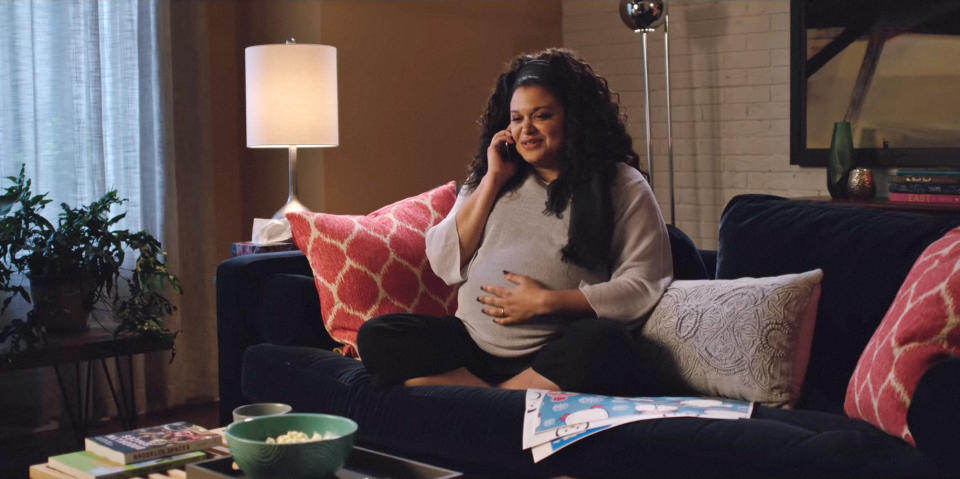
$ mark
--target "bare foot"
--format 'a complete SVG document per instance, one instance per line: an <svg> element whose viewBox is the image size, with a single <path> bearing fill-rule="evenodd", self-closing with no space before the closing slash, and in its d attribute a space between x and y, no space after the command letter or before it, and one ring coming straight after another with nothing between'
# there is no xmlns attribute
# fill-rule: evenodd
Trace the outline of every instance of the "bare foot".
<svg viewBox="0 0 960 479"><path fill-rule="evenodd" d="M460 368L450 371L430 376L417 377L409 379L403 383L407 386L447 385L457 385L487 387L492 387L491 385L476 376L465 368Z"/></svg>
<svg viewBox="0 0 960 479"><path fill-rule="evenodd" d="M503 389L527 389L532 388L559 391L560 387L555 383L535 371L531 368L528 368L497 386Z"/></svg>

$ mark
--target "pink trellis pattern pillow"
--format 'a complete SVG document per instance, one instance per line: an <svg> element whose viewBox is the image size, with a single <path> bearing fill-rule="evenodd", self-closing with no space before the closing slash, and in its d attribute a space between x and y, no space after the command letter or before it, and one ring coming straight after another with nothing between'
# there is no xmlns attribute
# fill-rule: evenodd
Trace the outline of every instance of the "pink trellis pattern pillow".
<svg viewBox="0 0 960 479"><path fill-rule="evenodd" d="M907 423L907 412L920 379L927 369L950 356L960 355L960 282L960 228L955 228L927 247L914 264L891 306L863 352L848 385L844 408L848 416L868 421L881 429L910 443L915 444Z"/></svg>
<svg viewBox="0 0 960 479"><path fill-rule="evenodd" d="M456 199L455 182L451 182L416 196L393 203L365 216L301 212L287 214L295 243L306 255L314 275L319 295L324 324L332 338L342 343L344 356L357 356L356 342L357 332L365 320L387 313L408 312L439 316L453 314L456 309L456 288L447 285L433 273L425 255L425 234L430 227L438 223L448 214Z"/></svg>

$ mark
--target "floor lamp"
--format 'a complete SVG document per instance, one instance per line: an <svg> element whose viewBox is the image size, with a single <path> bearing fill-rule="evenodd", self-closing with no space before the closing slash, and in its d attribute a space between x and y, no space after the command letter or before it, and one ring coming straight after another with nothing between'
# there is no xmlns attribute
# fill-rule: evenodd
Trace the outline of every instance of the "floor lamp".
<svg viewBox="0 0 960 479"><path fill-rule="evenodd" d="M284 219L286 213L306 210L297 197L296 161L298 148L318 148L339 146L336 48L327 45L297 44L293 38L285 43L253 46L245 48L246 116L247 148L286 148L288 152L289 194L286 204L273 215L274 219Z"/></svg>
<svg viewBox="0 0 960 479"><path fill-rule="evenodd" d="M672 127L671 120L670 83L669 48L669 37L668 33L669 23L668 15L666 11L666 0L621 0L619 7L620 16L625 25L635 32L641 33L645 119L647 165L651 186L654 180L653 161L653 145L651 137L651 121L649 91L647 48L647 37L648 33L654 32L659 25L664 24L665 77L666 93L666 114L668 145L669 192L670 210L670 224L675 226L675 199Z"/></svg>

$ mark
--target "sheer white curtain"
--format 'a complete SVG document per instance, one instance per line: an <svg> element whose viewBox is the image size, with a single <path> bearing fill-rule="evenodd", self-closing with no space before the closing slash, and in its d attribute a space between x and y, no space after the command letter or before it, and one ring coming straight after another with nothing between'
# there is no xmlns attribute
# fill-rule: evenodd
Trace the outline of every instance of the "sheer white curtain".
<svg viewBox="0 0 960 479"><path fill-rule="evenodd" d="M163 0L0 0L0 177L15 176L24 163L35 193L48 192L53 202L44 211L51 221L60 213L60 202L75 206L95 200L111 188L129 201L121 207L128 214L120 226L132 230L148 229L171 250L171 263L178 263L175 207L172 160L169 1ZM52 370L44 368L6 373L0 390L0 405L20 412L0 421L0 438L7 433L67 424ZM138 410L162 407L178 400L162 391L170 385L168 355L155 352L155 357L136 356ZM93 419L116 414L99 371L94 378ZM171 331L180 329L180 314L175 314L166 321ZM160 394L151 394L150 387L161 389Z"/></svg>
<svg viewBox="0 0 960 479"><path fill-rule="evenodd" d="M161 51L169 42L159 36L166 29L158 28L158 12L162 16L162 0L0 0L0 176L14 176L24 163L35 193L49 192L53 203L44 210L51 219L59 213L61 201L74 206L92 201L110 189L117 189L121 197L130 200L124 207L128 214L123 227L133 230L147 229L159 237L163 236L164 157L166 153L162 84Z"/></svg>

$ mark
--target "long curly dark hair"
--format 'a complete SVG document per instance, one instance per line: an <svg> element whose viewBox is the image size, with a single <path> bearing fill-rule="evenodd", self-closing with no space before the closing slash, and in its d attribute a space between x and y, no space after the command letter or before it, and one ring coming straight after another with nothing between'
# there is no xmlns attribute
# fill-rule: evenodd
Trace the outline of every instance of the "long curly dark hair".
<svg viewBox="0 0 960 479"><path fill-rule="evenodd" d="M549 185L544 213L560 216L570 201L571 217L567 244L562 250L562 260L590 270L609 269L611 258L610 249L613 227L611 188L616 171L616 163L624 163L639 170L639 157L633 149L632 140L625 128L625 116L620 110L615 94L611 94L606 80L595 73L589 65L569 50L552 48L537 53L518 56L499 77L479 122L481 129L478 150L471 163L465 186L474 190L487 171L487 150L494 134L506 128L510 120L509 104L515 89L521 86L538 85L553 94L564 107L564 141L560 161L562 166L559 177ZM502 189L501 194L517 189L533 168L523 161L521 167Z"/></svg>

